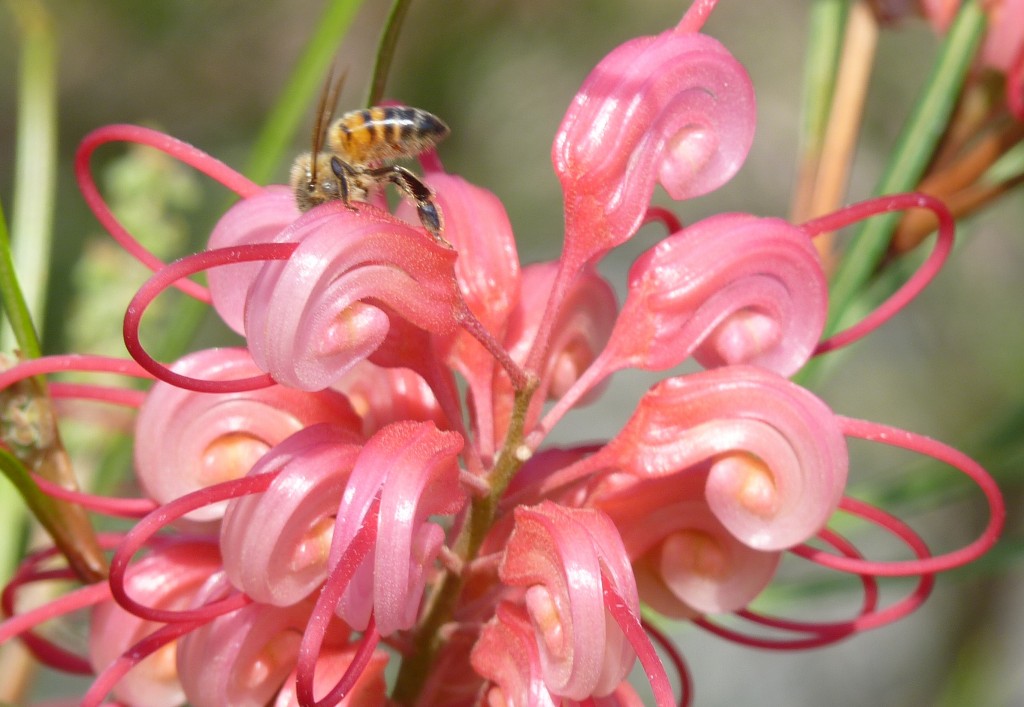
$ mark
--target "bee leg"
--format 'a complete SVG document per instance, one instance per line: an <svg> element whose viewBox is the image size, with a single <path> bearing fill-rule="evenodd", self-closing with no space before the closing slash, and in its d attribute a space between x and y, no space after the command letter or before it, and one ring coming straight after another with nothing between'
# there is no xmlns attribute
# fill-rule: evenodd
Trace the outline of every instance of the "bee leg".
<svg viewBox="0 0 1024 707"><path fill-rule="evenodd" d="M373 176L384 178L396 185L401 191L415 202L419 218L424 228L438 241L448 245L441 235L442 227L442 221L440 212L433 200L433 193L422 181L406 168L393 165L372 170Z"/></svg>
<svg viewBox="0 0 1024 707"><path fill-rule="evenodd" d="M351 167L336 156L331 156L331 168L338 180L340 197L345 206L350 210L355 211L355 207L350 204L350 198L349 180L352 172Z"/></svg>

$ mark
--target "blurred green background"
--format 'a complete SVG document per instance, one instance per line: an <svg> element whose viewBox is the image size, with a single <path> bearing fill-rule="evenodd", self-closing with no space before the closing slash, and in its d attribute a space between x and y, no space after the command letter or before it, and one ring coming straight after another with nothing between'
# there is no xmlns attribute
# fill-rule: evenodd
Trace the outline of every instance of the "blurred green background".
<svg viewBox="0 0 1024 707"><path fill-rule="evenodd" d="M950 264L920 299L881 330L845 353L815 390L839 413L885 422L939 438L974 455L1000 476L1010 509L1008 529L997 551L978 565L940 577L937 590L923 609L898 624L820 651L774 654L733 646L687 626L677 633L697 685L696 705L1024 705L1024 602L1019 505L1024 411L1024 201L1018 194L961 226L959 244ZM108 242L76 191L71 160L80 137L98 126L119 122L151 124L240 168L323 13L323 1L140 2L47 2L59 45L59 155L53 256L44 337L46 351L115 349L125 303L147 274L142 267L83 267L111 256ZM613 47L634 36L656 33L676 23L686 4L677 0L589 1L417 0L406 19L385 96L442 115L453 134L439 151L446 168L494 191L506 203L524 262L558 257L561 236L561 196L550 163L551 142L565 109L590 68ZM746 65L758 93L758 133L748 161L736 179L714 194L674 207L687 223L723 210L785 216L794 177L808 0L722 1L706 28ZM938 553L968 543L982 527L980 495L952 473L884 448L852 444L851 489L909 520ZM124 148L103 148L98 159L104 192L123 202L126 221L170 257L200 247L229 196L224 189L188 170L158 162L144 169L123 165ZM850 201L868 197L935 53L935 39L922 23L910 22L883 33L850 191ZM0 196L11 218L19 34L9 6L0 15ZM361 106L378 36L390 3L377 0L365 3L337 54L336 68L349 71L340 110ZM810 583L782 578L763 606L793 616L842 616L858 604L854 583ZM599 405L571 415L557 442L613 434L653 376L620 375ZM622 292L627 265L662 234L651 227L609 257L603 268ZM315 97L310 98L290 153L276 167L274 181L285 181L292 154L306 148ZM200 333L205 345L229 337L212 321ZM886 584L895 599L908 583ZM895 550L882 543L877 558ZM785 574L802 574L794 561Z"/></svg>

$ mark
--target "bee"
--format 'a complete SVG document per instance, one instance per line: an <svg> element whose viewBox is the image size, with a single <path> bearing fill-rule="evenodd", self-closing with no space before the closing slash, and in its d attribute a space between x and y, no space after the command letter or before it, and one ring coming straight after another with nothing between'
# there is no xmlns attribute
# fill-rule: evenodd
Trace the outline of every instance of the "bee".
<svg viewBox="0 0 1024 707"><path fill-rule="evenodd" d="M437 239L441 241L442 219L431 190L410 170L390 163L395 160L414 157L436 145L451 132L440 118L424 110L406 106L378 106L347 112L331 124L331 118L343 76L336 84L328 80L321 95L312 137L312 151L299 156L293 164L290 181L299 210L304 211L327 201L340 200L351 209L351 201L366 201L371 193L391 182L414 203L422 226Z"/></svg>

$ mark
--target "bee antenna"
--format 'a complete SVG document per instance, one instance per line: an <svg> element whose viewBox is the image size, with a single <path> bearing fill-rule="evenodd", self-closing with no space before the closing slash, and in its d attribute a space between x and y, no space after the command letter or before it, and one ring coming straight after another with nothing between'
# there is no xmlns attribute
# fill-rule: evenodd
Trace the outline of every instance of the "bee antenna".
<svg viewBox="0 0 1024 707"><path fill-rule="evenodd" d="M312 137L311 182L315 184L316 180L317 157L325 141L326 133L335 110L338 98L347 75L347 70L334 82L333 77L333 67L329 67L323 88L320 95Z"/></svg>

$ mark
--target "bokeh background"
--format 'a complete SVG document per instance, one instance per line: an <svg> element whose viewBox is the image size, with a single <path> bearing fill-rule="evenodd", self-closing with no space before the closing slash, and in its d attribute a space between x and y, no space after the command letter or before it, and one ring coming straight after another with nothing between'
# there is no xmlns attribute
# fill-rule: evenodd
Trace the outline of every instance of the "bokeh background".
<svg viewBox="0 0 1024 707"><path fill-rule="evenodd" d="M921 298L882 329L840 356L813 388L839 413L876 420L937 437L972 454L999 475L1010 507L1008 530L996 551L977 565L942 576L931 600L912 617L889 627L819 651L776 654L735 646L688 626L671 627L696 679L696 705L815 706L1024 705L1024 601L1019 504L1024 430L1024 200L1016 196L960 226L958 247L949 265ZM71 159L80 137L98 126L117 122L146 123L185 140L242 169L254 141L324 10L321 0L187 2L47 2L59 40L59 181L44 346L50 352L116 347L124 304L147 274L141 267L88 267L109 256L108 243L77 193ZM417 0L405 21L386 96L444 116L453 134L439 151L447 168L495 192L506 204L525 262L558 257L561 234L561 194L550 164L551 142L565 109L590 68L613 47L634 36L656 33L676 23L686 4L680 0L518 0ZM749 70L758 95L758 133L741 174L717 193L675 207L685 222L726 210L785 217L794 180L807 8L811 0L723 0L705 30L723 42ZM914 526L938 553L971 541L983 524L980 496L950 471L885 448L853 443L850 492L881 503ZM142 237L159 241L171 256L199 247L229 197L223 188L193 173L158 161L140 173L124 166L122 148L105 148L98 160L106 189L120 195ZM849 195L851 201L868 197L936 52L936 40L921 22L909 22L883 33ZM760 607L798 617L847 616L858 604L855 581L828 582L795 561L785 563L777 588L768 592ZM0 12L0 195L10 217L19 35L9 7ZM377 39L390 2L367 1L337 54L336 67L349 72L340 108L361 106ZM613 435L652 376L620 374L599 404L569 416L556 442ZM652 226L607 259L604 270L621 290L629 263L662 234ZM41 679L38 697L73 694L78 682ZM856 536L881 558L898 556L898 549L865 534ZM201 345L232 339L210 321L200 329ZM294 153L307 149L309 120L295 134ZM910 583L885 583L885 596L900 597ZM276 181L286 181L290 157L276 167Z"/></svg>

